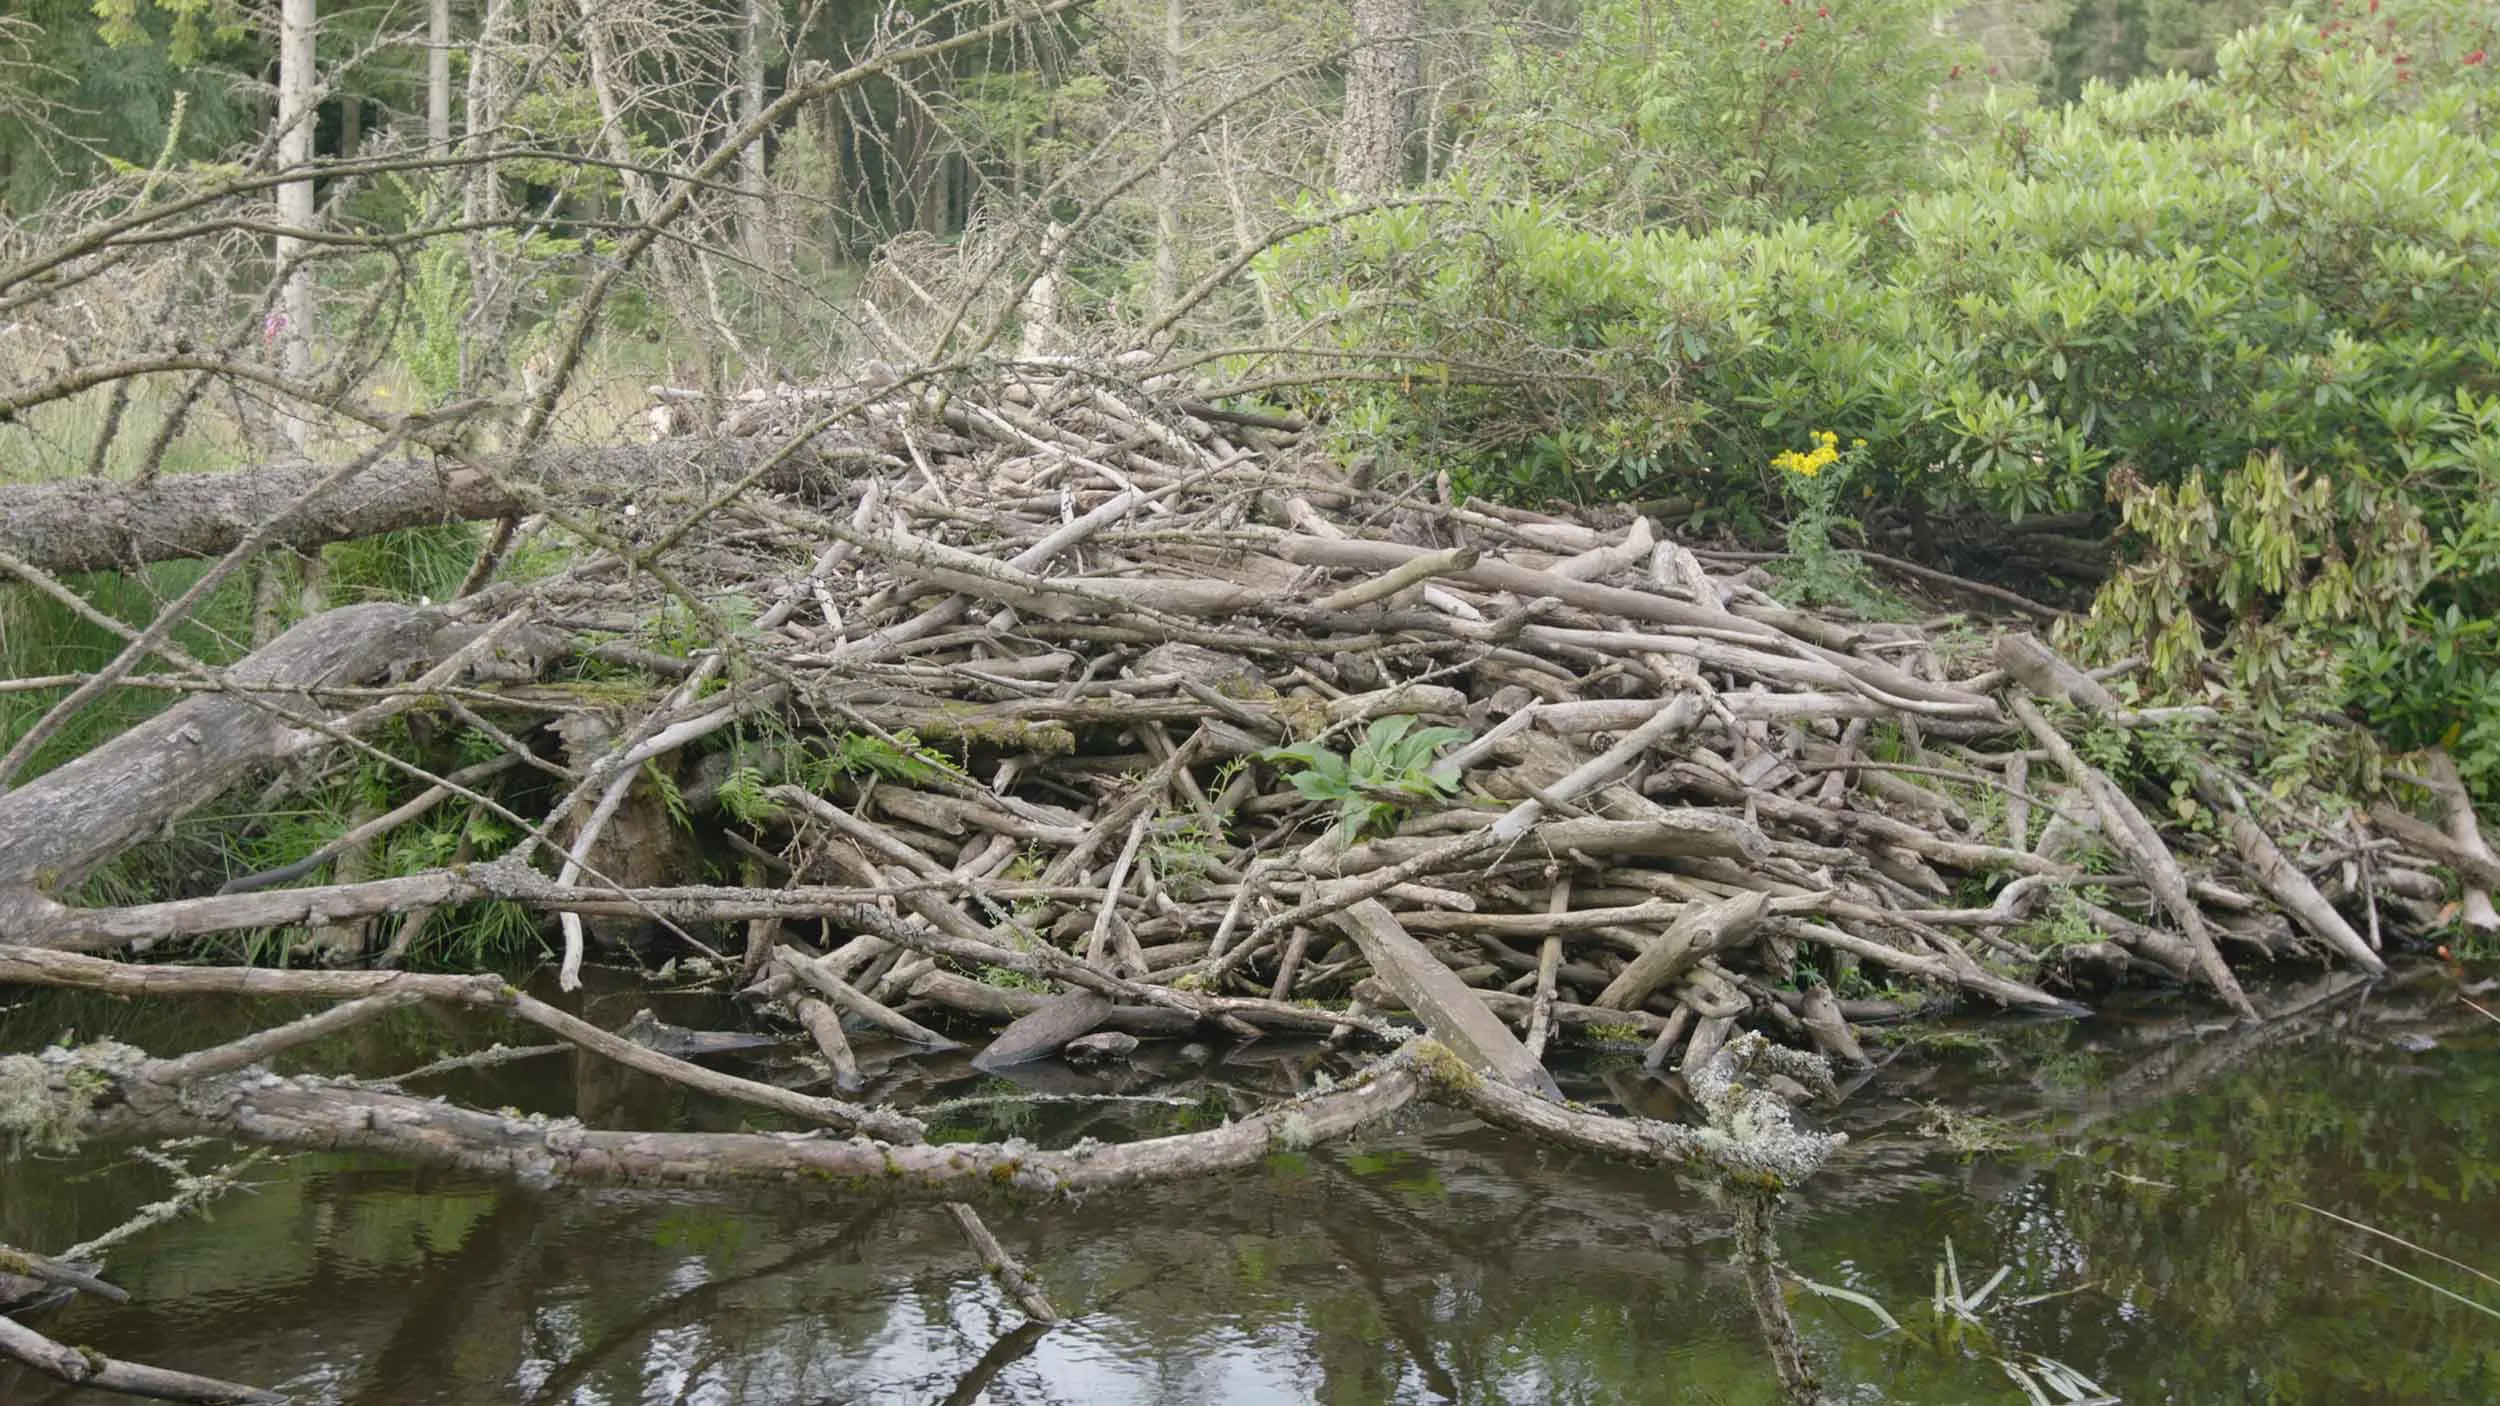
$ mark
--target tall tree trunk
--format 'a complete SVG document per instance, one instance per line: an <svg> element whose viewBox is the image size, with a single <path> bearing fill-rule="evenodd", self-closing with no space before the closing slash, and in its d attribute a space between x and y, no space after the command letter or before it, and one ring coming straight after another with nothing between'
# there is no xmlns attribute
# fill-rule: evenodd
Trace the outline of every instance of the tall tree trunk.
<svg viewBox="0 0 2500 1406"><path fill-rule="evenodd" d="M486 0L483 18L472 50L467 95L466 145L470 156L481 158L472 173L464 199L463 221L472 224L500 218L501 206L496 165L487 159L496 144L496 129L501 119L502 46L505 27L510 23L512 0ZM472 287L482 289L490 286L484 257L491 257L491 243L481 239L472 239Z"/></svg>
<svg viewBox="0 0 2500 1406"><path fill-rule="evenodd" d="M427 64L427 145L433 151L439 153L449 150L452 132L451 69L451 0L430 0Z"/></svg>
<svg viewBox="0 0 2500 1406"><path fill-rule="evenodd" d="M1160 318L1178 301L1181 289L1180 262L1182 180L1178 144L1182 64L1184 0L1165 0L1160 103L1165 154L1157 173L1162 196L1157 203L1157 237L1153 268L1153 313Z"/></svg>
<svg viewBox="0 0 2500 1406"><path fill-rule="evenodd" d="M1340 191L1357 196L1375 196L1395 189L1402 181L1408 135L1412 124L1420 52L1421 0L1352 0L1355 47L1347 66L1346 91L1337 152L1335 183Z"/></svg>
<svg viewBox="0 0 2500 1406"><path fill-rule="evenodd" d="M761 268L770 264L772 218L765 139L760 134L741 151L741 185L740 228L747 258ZM741 122L754 122L766 106L767 47L777 16L772 12L777 0L745 0L740 47Z"/></svg>
<svg viewBox="0 0 2500 1406"><path fill-rule="evenodd" d="M316 0L281 0L277 120L279 127L277 157L282 169L308 166L314 153L316 84L315 64ZM281 235L276 242L277 257L285 278L282 325L277 329L284 371L294 379L310 378L316 309L311 273L299 263L307 247L302 239ZM309 231L315 219L315 184L310 178L284 182L276 190L280 226ZM281 422L288 442L300 454L307 451L311 427L299 407L291 406Z"/></svg>

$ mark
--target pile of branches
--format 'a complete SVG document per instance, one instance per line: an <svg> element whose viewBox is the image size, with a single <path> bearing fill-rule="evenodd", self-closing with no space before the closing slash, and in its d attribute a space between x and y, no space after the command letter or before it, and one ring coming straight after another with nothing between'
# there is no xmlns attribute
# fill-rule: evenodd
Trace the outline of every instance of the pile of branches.
<svg viewBox="0 0 2500 1406"><path fill-rule="evenodd" d="M502 518L489 557L522 564L448 604L365 603L321 612L222 670L129 632L183 702L0 798L0 981L146 992L253 991L345 1003L230 1047L166 1061L115 1046L48 1055L54 1121L374 1149L537 1179L830 1176L887 1194L1051 1196L1248 1163L1275 1143L1339 1135L1424 1097L1572 1145L1794 1186L1832 1145L1746 1103L1748 1072L1792 1099L1865 1058L1864 1026L1955 1003L2054 1013L2113 980L2181 981L2256 1020L2236 972L2254 961L2384 969L2381 948L2443 920L2444 864L2476 893L2500 877L2458 789L2435 825L2383 806L2374 826L2268 795L2228 720L2207 709L2136 710L2028 633L1834 619L1792 609L1637 517L1586 521L1372 485L1290 418L1187 402L1075 371L1061 379L781 391L732 406L701 439L443 473L387 462L205 487L169 480L49 532L43 489L16 491L0 523L68 569L166 541L242 556L447 517ZM1304 1036L1383 1051L1360 1077L1230 1128L1108 1149L924 1144L907 1111L728 1077L591 1025L486 977L144 966L116 958L217 933L304 930L331 965L390 965L440 915L485 899L548 915L568 988L591 958L706 963L817 1052L837 1095L861 1090L860 1041L979 1042L988 1068L1164 1037ZM593 1053L851 1136L847 1141L590 1130L448 1107L388 1090L252 1072L274 1053L409 999L513 1014ZM288 866L159 902L104 908L72 898L95 869L238 785L308 786L347 760L394 769L407 798ZM1546 1061L1568 1044L1633 1044L1711 1092L1709 1129L1605 1117L1559 1103ZM349 862L442 805L497 819L518 843L411 874L358 879ZM186 491L282 505L251 526L167 504Z"/></svg>

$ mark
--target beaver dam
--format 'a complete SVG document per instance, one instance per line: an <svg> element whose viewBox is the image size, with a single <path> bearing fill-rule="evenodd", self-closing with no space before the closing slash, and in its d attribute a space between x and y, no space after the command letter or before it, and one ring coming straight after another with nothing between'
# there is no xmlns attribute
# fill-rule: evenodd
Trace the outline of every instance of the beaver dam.
<svg viewBox="0 0 2500 1406"><path fill-rule="evenodd" d="M2385 973L2383 953L2487 902L2500 870L2451 776L2417 777L2426 812L2331 813L2268 792L2233 720L2207 709L2131 707L2123 670L2084 673L2036 635L1951 615L1923 624L1836 619L1785 608L1734 562L1680 546L1646 518L1565 518L1374 485L1292 421L1078 376L956 387L833 387L756 397L701 437L456 470L407 459L0 490L0 553L18 578L68 598L59 574L208 557L211 585L260 554L466 519L498 524L458 599L328 608L221 668L132 629L121 661L77 681L4 763L13 771L86 700L120 684L179 696L155 716L0 795L0 982L176 1003L241 995L286 998L282 1011L193 1049L84 1038L0 1058L0 1124L19 1147L183 1137L373 1154L529 1184L756 1185L758 1197L941 1203L1002 1291L1039 1325L1061 1309L990 1225L1246 1168L1444 1108L1513 1138L1699 1177L1734 1218L1741 1290L1790 1401L1823 1399L1787 1308L1775 1214L1847 1141L1830 1112L1864 1081L1870 1027L1958 1009L2076 1016L2112 989L2171 986L2252 1027L2283 1014L2241 984L2253 968L2341 988ZM1211 1125L1131 1137L943 1139L900 1093L913 1060L968 1059L981 1072L1267 1041L1342 1052ZM746 1109L715 1128L608 1126L435 1097L424 1081L514 1053L474 1052L410 1073L317 1062L345 1033L413 1006L442 1007ZM351 767L379 776L361 813L275 868L202 875L141 903L95 877L236 792L271 814ZM268 1392L77 1350L0 1317L0 1352L63 1380L178 1400L268 1400ZM458 950L461 925L527 920L560 962L557 991L534 995L491 973L402 971L412 955ZM698 1030L546 1000L615 972L736 993L741 1014ZM1675 1117L1564 1097L1551 1070L1594 1052L1681 1076ZM11 1253L22 1291L109 1292L110 1250L45 1244ZM790 1054L739 1075L709 1056L764 1044ZM195 1175L158 1219L226 1187Z"/></svg>

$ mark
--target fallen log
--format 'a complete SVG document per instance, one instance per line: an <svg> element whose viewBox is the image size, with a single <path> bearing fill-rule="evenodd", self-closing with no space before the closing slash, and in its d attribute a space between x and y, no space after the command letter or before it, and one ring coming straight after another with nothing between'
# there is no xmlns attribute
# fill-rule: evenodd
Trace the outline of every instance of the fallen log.
<svg viewBox="0 0 2500 1406"><path fill-rule="evenodd" d="M341 607L305 621L224 672L222 692L189 697L85 754L0 796L0 895L17 888L61 892L138 840L216 798L254 768L269 767L330 740L291 715L315 690L364 681L428 655L431 638L444 622L438 612L393 603Z"/></svg>
<svg viewBox="0 0 2500 1406"><path fill-rule="evenodd" d="M95 477L0 485L0 551L54 574L120 570L155 561L216 558L264 523L281 524L272 544L302 551L412 528L524 515L548 500L588 507L634 502L676 486L742 476L759 454L748 441L670 442L596 449L548 448L523 461L486 459L467 465L422 456L382 460L319 500L309 492L338 471L329 464L281 464L152 477L142 485ZM823 470L823 457L796 455L771 481L787 487Z"/></svg>

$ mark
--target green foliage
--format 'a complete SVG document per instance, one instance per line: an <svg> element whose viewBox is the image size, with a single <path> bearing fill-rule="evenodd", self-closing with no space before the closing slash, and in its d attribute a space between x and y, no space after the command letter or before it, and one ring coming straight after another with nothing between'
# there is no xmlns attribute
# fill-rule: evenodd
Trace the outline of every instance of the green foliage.
<svg viewBox="0 0 2500 1406"><path fill-rule="evenodd" d="M983 983L1000 989L1054 993L1056 989L1048 980L999 965L985 965L978 970L977 979Z"/></svg>
<svg viewBox="0 0 2500 1406"><path fill-rule="evenodd" d="M672 774L658 765L657 758L645 762L642 769L645 778L651 785L672 823L682 831L692 833L694 828L691 815L681 789Z"/></svg>
<svg viewBox="0 0 2500 1406"><path fill-rule="evenodd" d="M241 42L249 33L248 15L230 0L92 0L98 35L111 47L145 44L153 38L143 16L146 9L159 12L170 20L167 51L173 64L185 66L199 62L213 45Z"/></svg>
<svg viewBox="0 0 2500 1406"><path fill-rule="evenodd" d="M401 318L395 330L394 353L423 398L422 409L451 402L469 381L466 374L465 329L473 307L469 283L469 261L459 243L439 239L423 246L413 257L402 295Z"/></svg>
<svg viewBox="0 0 2500 1406"><path fill-rule="evenodd" d="M2350 707L2408 746L2449 739L2484 796L2500 788L2500 649L2491 622L2500 603L2500 232L2499 93L2500 14L2468 0L2334 0L2323 24L2276 21L2223 45L2210 81L2175 75L2090 91L2069 109L1990 109L1993 139L1932 152L1932 190L1868 186L1821 218L1702 229L1659 227L1573 189L1464 168L1430 217L1399 211L1312 236L1279 253L1276 282L1396 376L1329 392L1349 433L1387 441L1386 457L1483 492L1589 499L1675 495L1729 518L1774 516L1784 497L1769 463L1821 426L1868 443L1851 454L1859 511L2121 514L2121 568L2097 608L2091 642L2108 653L2146 651L2155 688L2177 694L2218 669L2276 744L2287 786L2323 759L2335 715Z"/></svg>
<svg viewBox="0 0 2500 1406"><path fill-rule="evenodd" d="M124 637L94 624L47 596L11 582L0 586L0 677L31 679L93 672L119 655ZM136 630L146 624L162 601L176 597L195 583L207 568L202 562L155 563L139 573L97 573L67 582L99 612ZM36 752L26 775L38 774L72 758L173 703L182 694L149 688L122 688L91 701ZM235 642L250 638L250 582L237 576L210 593L191 618L173 632L174 643L207 663L228 663L242 652ZM71 690L64 688L0 693L0 751L12 745ZM162 671L150 660L134 671L146 676Z"/></svg>
<svg viewBox="0 0 2500 1406"><path fill-rule="evenodd" d="M1928 106L1979 61L1976 51L1934 33L1932 0L1728 0L1706 5L1593 0L1579 8L1573 42L1559 49L1543 48L1524 32L1497 49L1488 77L1487 118L1469 143L1475 171L1509 189L1622 225L1674 224L1694 227L1825 212L1855 192L1916 188L1931 170L1930 140L1957 115Z"/></svg>
<svg viewBox="0 0 2500 1406"><path fill-rule="evenodd" d="M1186 892L1209 879L1220 863L1219 850L1225 838L1220 824L1212 815L1194 812L1175 823L1159 823L1146 852L1156 876L1163 885Z"/></svg>
<svg viewBox="0 0 2500 1406"><path fill-rule="evenodd" d="M2043 902L2039 911L2009 934L2011 938L2034 950L2090 944L2100 940L2103 935L2091 915L2088 907L2107 904L2110 900L2106 889L2098 885L2087 885L2080 889L2054 889Z"/></svg>
<svg viewBox="0 0 2500 1406"><path fill-rule="evenodd" d="M2148 75L2177 71L2201 77L2213 73L2221 44L2243 29L2299 7L2273 0L2073 0L2062 23L2046 36L2049 50L2046 81L2063 98L2077 97L2089 82L2120 84Z"/></svg>
<svg viewBox="0 0 2500 1406"><path fill-rule="evenodd" d="M1336 834L1345 844L1384 827L1413 802L1454 793L1458 777L1432 763L1443 745L1468 740L1469 733L1450 727L1414 728L1417 719L1405 714L1374 719L1351 753L1341 755L1318 740L1262 751L1261 761L1299 763L1302 768L1287 777L1289 784L1307 799L1337 803Z"/></svg>
<svg viewBox="0 0 2500 1406"><path fill-rule="evenodd" d="M717 788L716 796L721 809L737 823L750 827L759 826L779 815L780 807L769 796L770 781L763 770L755 765L741 763L732 766Z"/></svg>
<svg viewBox="0 0 2500 1406"><path fill-rule="evenodd" d="M1791 502L1787 528L1788 557L1777 565L1801 604L1828 603L1856 608L1859 614L1876 614L1878 602L1872 581L1859 558L1840 549L1832 539L1835 528L1859 526L1841 511L1842 491L1850 476L1851 460L1839 448L1836 434L1817 430L1814 450L1782 452L1771 461ZM1862 449L1863 439L1852 445Z"/></svg>
<svg viewBox="0 0 2500 1406"><path fill-rule="evenodd" d="M813 791L833 791L839 778L878 778L919 786L946 778L961 779L963 774L951 761L922 744L912 730L902 729L885 736L847 731L811 743L797 773L801 783Z"/></svg>

